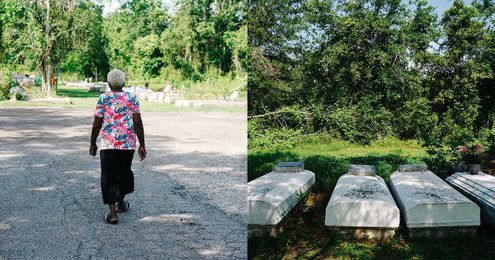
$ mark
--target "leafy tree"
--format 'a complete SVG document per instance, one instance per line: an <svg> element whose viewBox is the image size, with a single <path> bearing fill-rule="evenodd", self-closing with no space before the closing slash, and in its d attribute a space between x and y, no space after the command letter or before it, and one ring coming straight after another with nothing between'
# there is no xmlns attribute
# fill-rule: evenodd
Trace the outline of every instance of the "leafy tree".
<svg viewBox="0 0 495 260"><path fill-rule="evenodd" d="M480 100L478 89L478 84L480 80L489 76L486 66L480 66L479 60L484 41L483 40L485 34L479 12L474 7L465 5L462 1L456 0L451 7L445 13L441 21L445 35L445 39L440 46L443 53L437 61L431 71L430 88L429 96L432 101L433 111L438 114L442 130L442 135L448 135L454 127L473 129L473 126L479 114Z"/></svg>
<svg viewBox="0 0 495 260"><path fill-rule="evenodd" d="M42 77L42 90L44 95L51 96L51 80L67 54L72 50L81 46L85 39L87 39L91 31L92 22L91 21L94 4L86 0L72 0L68 1L54 0L38 0L34 1L24 0L4 0L5 11L4 19L6 32L4 35L4 41L9 43L7 58L11 63L22 63L29 59L38 70Z"/></svg>
<svg viewBox="0 0 495 260"><path fill-rule="evenodd" d="M134 48L133 65L139 70L140 74L148 78L158 76L160 72L160 69L163 65L163 55L159 47L160 42L158 36L154 34L151 34L138 39L134 42Z"/></svg>
<svg viewBox="0 0 495 260"><path fill-rule="evenodd" d="M61 66L61 71L68 72L75 72L86 77L91 77L97 80L106 80L106 75L109 70L109 59L105 50L108 44L108 39L103 30L103 24L102 7L97 5L93 5L89 7L93 10L90 14L92 23L91 27L91 31L88 37L79 48L69 52Z"/></svg>

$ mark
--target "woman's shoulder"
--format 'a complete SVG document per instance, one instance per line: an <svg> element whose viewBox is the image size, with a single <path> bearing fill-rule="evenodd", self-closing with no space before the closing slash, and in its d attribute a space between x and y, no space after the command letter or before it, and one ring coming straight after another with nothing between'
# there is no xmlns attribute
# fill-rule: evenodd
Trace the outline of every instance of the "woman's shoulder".
<svg viewBox="0 0 495 260"><path fill-rule="evenodd" d="M137 96L133 93L129 92L125 92L127 93L128 100L133 101L137 99Z"/></svg>

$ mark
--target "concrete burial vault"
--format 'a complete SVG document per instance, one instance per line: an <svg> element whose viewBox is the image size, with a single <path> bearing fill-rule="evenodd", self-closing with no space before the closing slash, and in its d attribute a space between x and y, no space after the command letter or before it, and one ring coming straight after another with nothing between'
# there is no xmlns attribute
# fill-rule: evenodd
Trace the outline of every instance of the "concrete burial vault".
<svg viewBox="0 0 495 260"><path fill-rule="evenodd" d="M446 181L480 206L482 221L493 229L495 230L495 177L481 172L475 176L468 173L458 172L446 178Z"/></svg>
<svg viewBox="0 0 495 260"><path fill-rule="evenodd" d="M400 218L400 212L395 202L384 181L381 177L375 175L375 167L368 165L350 165L348 173L340 177L333 192L329 202L326 208L325 221L325 225L349 233L357 238L386 238L392 236L399 226Z"/></svg>
<svg viewBox="0 0 495 260"><path fill-rule="evenodd" d="M252 228L262 226L276 227L289 212L307 193L315 182L315 174L310 171L304 170L302 163L283 163L276 166L276 170L260 177L248 183L248 225ZM269 230L270 234L273 235L273 230Z"/></svg>
<svg viewBox="0 0 495 260"><path fill-rule="evenodd" d="M476 235L476 229L480 224L480 208L474 203L446 183L432 172L423 168L412 167L399 167L401 171L397 171L392 174L390 184L391 190L400 209L406 225L409 230L409 237L419 237L426 236L441 237L450 233L464 233L468 235Z"/></svg>

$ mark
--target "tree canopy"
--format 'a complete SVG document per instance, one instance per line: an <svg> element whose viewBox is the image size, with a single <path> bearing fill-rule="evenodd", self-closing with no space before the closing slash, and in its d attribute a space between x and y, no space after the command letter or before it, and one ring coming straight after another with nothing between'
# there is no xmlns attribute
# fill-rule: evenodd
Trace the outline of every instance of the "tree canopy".
<svg viewBox="0 0 495 260"><path fill-rule="evenodd" d="M0 45L1 65L14 71L23 72L37 71L43 77L43 87L45 94L50 95L50 79L62 72L76 74L82 77L89 77L103 81L110 68L120 68L136 78L145 80L160 77L166 80L205 80L208 76L217 75L221 76L245 74L247 63L247 28L245 24L245 2L238 0L211 0L205 1L177 0L173 12L160 0L125 0L117 10L103 17L103 4L89 0L5 0L0 3Z"/></svg>
<svg viewBox="0 0 495 260"><path fill-rule="evenodd" d="M494 112L495 71L494 62L494 1L475 1L469 5L460 0L454 0L450 8L438 18L434 8L424 0L406 2L398 0L371 0L341 1L297 0L271 1L250 1L249 32L249 44L251 48L251 72L248 84L250 116L259 115L251 119L266 128L283 127L302 129L307 132L327 132L337 137L363 143L385 136L395 136L401 138L444 139L461 128L476 132L493 126ZM302 113L307 116L293 116Z"/></svg>

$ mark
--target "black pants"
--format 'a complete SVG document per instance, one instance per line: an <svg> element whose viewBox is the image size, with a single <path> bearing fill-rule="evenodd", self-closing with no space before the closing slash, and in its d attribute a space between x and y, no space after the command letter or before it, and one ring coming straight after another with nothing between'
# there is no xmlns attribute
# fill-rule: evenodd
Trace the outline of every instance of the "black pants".
<svg viewBox="0 0 495 260"><path fill-rule="evenodd" d="M119 201L120 195L125 195L134 192L134 177L131 168L134 150L100 150L101 170L101 187L103 200L104 204L111 204Z"/></svg>

